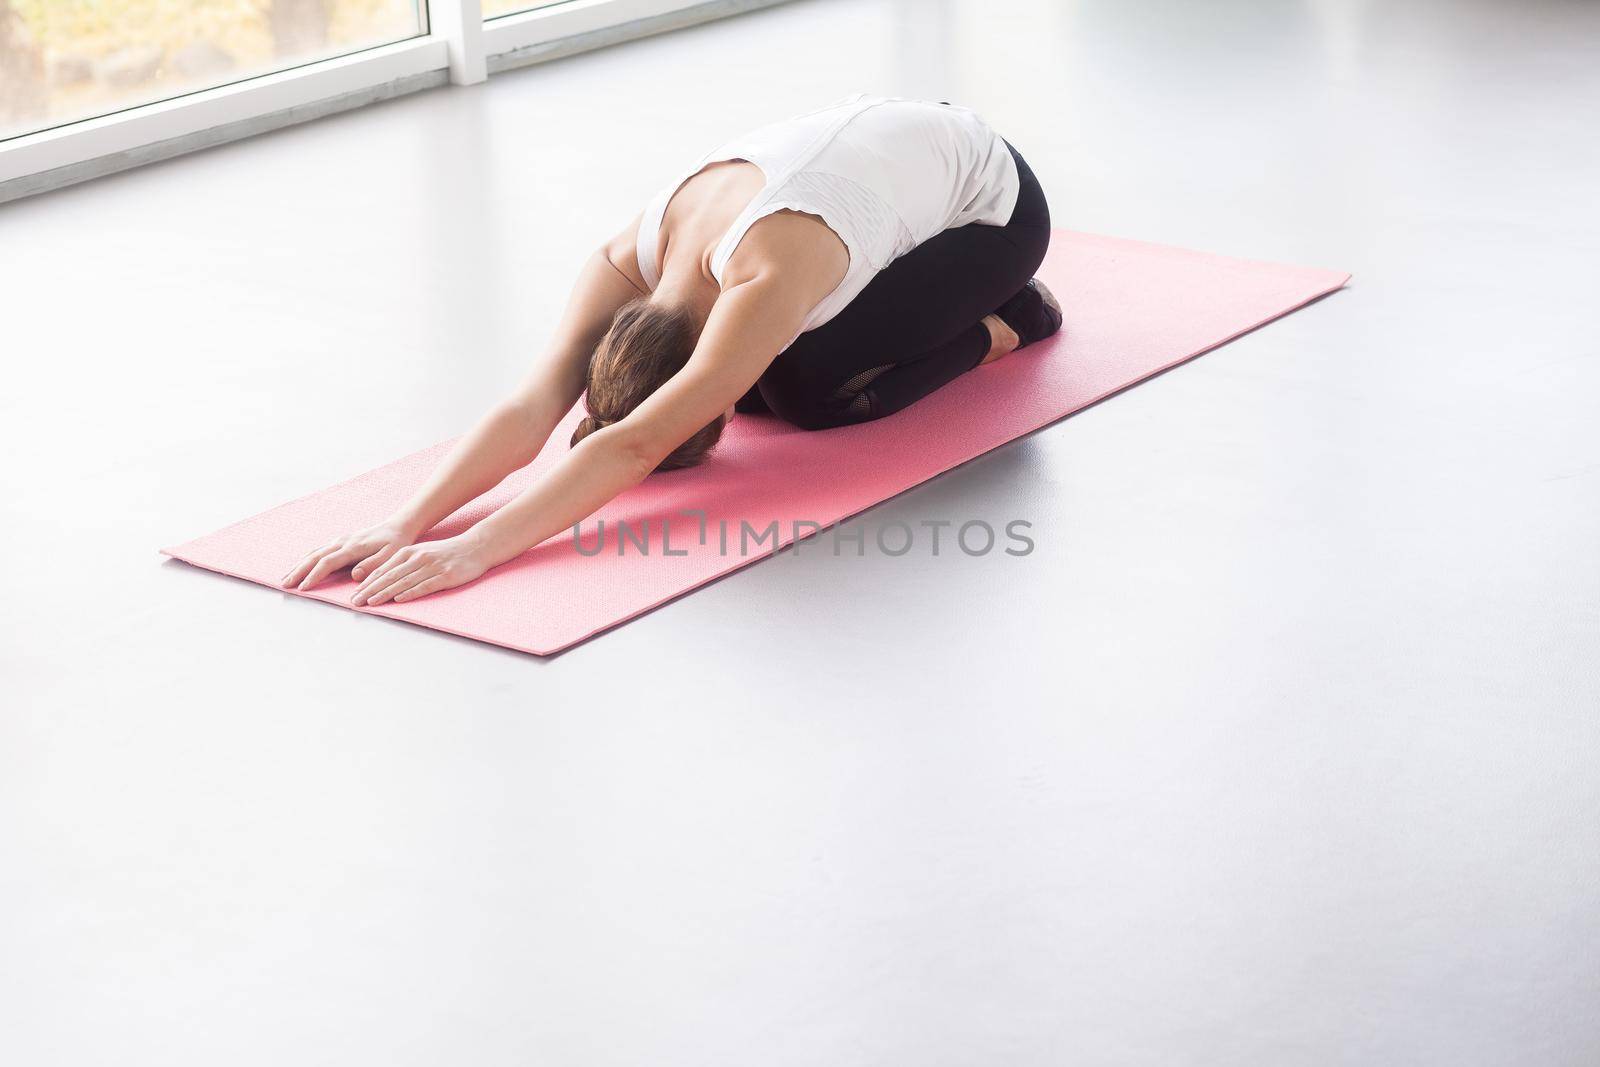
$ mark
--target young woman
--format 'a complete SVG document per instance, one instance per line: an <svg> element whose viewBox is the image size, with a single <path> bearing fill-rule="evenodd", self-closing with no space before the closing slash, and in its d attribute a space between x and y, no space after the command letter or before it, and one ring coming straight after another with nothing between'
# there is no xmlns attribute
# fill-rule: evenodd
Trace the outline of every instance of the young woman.
<svg viewBox="0 0 1600 1067"><path fill-rule="evenodd" d="M583 268L548 354L513 395L488 413L396 515L310 552L283 580L283 586L309 589L346 566L358 582L354 605L403 602L466 583L579 522L654 471L695 465L706 457L734 412L768 412L806 429L823 429L890 416L970 370L1054 333L1063 321L1058 304L1033 275L1045 255L1051 220L1041 187L1018 152L969 110L944 104L859 96L736 138L705 156L657 196L629 228L598 249ZM530 462L581 395L588 407L567 454L522 494L457 537L417 543L429 528Z"/></svg>

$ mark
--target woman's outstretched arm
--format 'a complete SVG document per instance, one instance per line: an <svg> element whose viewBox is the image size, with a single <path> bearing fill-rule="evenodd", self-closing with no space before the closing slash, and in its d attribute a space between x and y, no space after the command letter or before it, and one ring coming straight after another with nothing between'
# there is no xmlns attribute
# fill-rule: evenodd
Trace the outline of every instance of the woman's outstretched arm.
<svg viewBox="0 0 1600 1067"><path fill-rule="evenodd" d="M283 586L310 589L342 567L352 567L352 577L360 581L459 507L486 492L535 458L556 426L582 394L590 356L620 307L641 294L631 260L638 220L591 256L581 271L545 357L529 373L513 394L494 407L455 445L426 482L400 509L377 525L350 534L310 552L283 578Z"/></svg>
<svg viewBox="0 0 1600 1067"><path fill-rule="evenodd" d="M795 335L813 303L796 302L793 293L763 279L724 288L715 305L690 363L627 417L588 436L522 494L457 537L403 549L371 573L354 594L353 604L374 606L390 600L403 602L473 581L482 574L584 520L617 495L642 481L670 452L698 430L723 414L759 377L774 356Z"/></svg>

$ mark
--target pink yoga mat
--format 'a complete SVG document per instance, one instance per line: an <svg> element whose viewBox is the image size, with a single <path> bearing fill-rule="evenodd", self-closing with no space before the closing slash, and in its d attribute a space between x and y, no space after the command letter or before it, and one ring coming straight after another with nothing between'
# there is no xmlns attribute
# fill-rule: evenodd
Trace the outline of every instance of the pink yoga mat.
<svg viewBox="0 0 1600 1067"><path fill-rule="evenodd" d="M740 416L732 421L711 459L700 468L654 475L582 525L582 542L562 534L486 575L478 582L402 605L387 604L373 610L348 607L354 587L346 572L303 596L535 654L556 653L771 553L794 540L796 520L828 526L1341 287L1348 273L1261 263L1120 239L1056 230L1041 276L1060 298L1067 320L1061 335L988 366L980 367L892 418L826 432L803 432L770 417ZM276 582L310 548L384 518L422 482L450 441L165 551L184 562L276 588ZM562 452L579 412L570 415L545 452L527 469L447 520L431 536L449 536L506 502ZM777 521L777 535L741 553L741 521L761 532ZM648 555L630 540L618 555L617 522L648 538ZM686 510L705 510L707 544L698 544L699 522L682 514ZM662 554L662 526L670 526L671 551ZM732 531L727 551L719 544L719 527ZM596 541L597 521L603 521L604 541Z"/></svg>

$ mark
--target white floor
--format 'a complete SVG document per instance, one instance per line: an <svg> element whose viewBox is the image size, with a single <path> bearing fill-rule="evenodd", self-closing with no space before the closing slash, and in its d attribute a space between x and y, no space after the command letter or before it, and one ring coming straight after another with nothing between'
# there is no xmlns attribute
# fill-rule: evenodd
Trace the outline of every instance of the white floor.
<svg viewBox="0 0 1600 1067"><path fill-rule="evenodd" d="M1600 363L1593 304L1600 245L1600 7L1573 3L808 1L349 114L0 208L0 441L5 565L0 740L0 1063L46 1065L632 1065L1315 1064L1585 1065L1600 1062ZM154 551L455 433L517 377L544 336L581 257L678 167L725 134L859 90L965 101L989 116L1034 162L1063 226L1356 272L1351 289L882 507L878 519L1030 519L1039 549L1027 558L785 554L556 658L544 661L330 608L162 561Z"/></svg>

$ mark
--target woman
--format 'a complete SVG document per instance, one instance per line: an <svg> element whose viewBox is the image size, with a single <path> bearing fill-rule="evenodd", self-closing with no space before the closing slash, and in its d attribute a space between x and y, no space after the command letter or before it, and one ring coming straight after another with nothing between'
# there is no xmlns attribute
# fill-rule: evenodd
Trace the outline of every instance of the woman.
<svg viewBox="0 0 1600 1067"><path fill-rule="evenodd" d="M407 601L469 582L585 518L654 471L692 466L705 458L734 412L769 412L807 430L834 427L889 416L974 368L1056 332L1063 319L1053 296L1033 277L1049 242L1049 211L1038 183L1018 153L971 111L942 104L859 96L734 139L702 158L587 261L545 360L455 448L412 499L389 519L310 552L283 580L283 586L310 589L339 569L352 566L355 606ZM581 395L589 411L573 435L571 451L522 494L456 537L416 544L434 525L529 462Z"/></svg>

